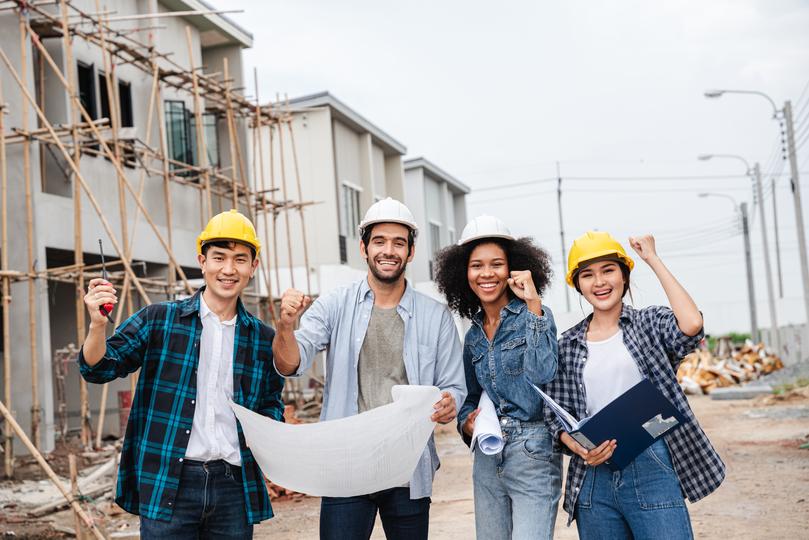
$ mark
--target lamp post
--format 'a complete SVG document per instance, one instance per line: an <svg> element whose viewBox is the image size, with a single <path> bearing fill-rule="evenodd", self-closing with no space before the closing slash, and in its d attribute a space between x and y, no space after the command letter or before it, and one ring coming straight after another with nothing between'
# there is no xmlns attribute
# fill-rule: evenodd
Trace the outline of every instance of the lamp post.
<svg viewBox="0 0 809 540"><path fill-rule="evenodd" d="M780 355L781 347L777 312L770 259L769 244L763 200L763 193L761 182L760 168L758 162L751 168L747 160L740 156L733 154L704 154L697 157L700 160L706 161L715 158L726 158L738 160L745 164L746 171L746 175L751 178L753 182L754 192L759 207L765 267L765 271L770 321L772 330L771 335L772 344Z"/></svg>
<svg viewBox="0 0 809 540"><path fill-rule="evenodd" d="M728 199L733 203L735 210L741 217L743 236L748 292L748 297L751 339L755 342L759 341L756 303L755 298L752 264L748 221L747 206L747 202L742 202L739 207L734 198L728 195L713 193L699 193L698 196L702 198L709 197L719 197Z"/></svg>
<svg viewBox="0 0 809 540"><path fill-rule="evenodd" d="M771 105L773 109L773 118L778 118L780 112L786 124L786 151L790 165L791 187L795 212L798 240L799 255L800 259L806 321L809 325L809 256L807 256L806 237L800 190L800 184L795 143L792 107L790 100L785 101L783 108L779 110L772 98L763 92L747 90L714 89L706 91L704 95L708 98L718 98L728 93L757 95L766 99Z"/></svg>

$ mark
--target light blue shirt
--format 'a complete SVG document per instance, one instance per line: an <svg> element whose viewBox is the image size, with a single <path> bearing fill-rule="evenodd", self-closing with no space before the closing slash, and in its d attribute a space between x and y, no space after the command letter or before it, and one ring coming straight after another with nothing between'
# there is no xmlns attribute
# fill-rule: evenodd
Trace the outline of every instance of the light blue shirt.
<svg viewBox="0 0 809 540"><path fill-rule="evenodd" d="M301 376L310 368L317 353L327 349L325 386L321 420L332 420L358 414L358 362L374 303L374 295L367 282L367 277L354 283L335 290L317 299L301 318L299 329L295 333L300 353L300 367L291 377ZM405 291L397 307L397 311L404 322L404 362L409 385L433 385L454 396L457 411L465 399L466 393L461 347L458 332L447 306L414 290L408 282ZM410 497L414 499L431 496L433 478L439 462L432 436L410 480Z"/></svg>

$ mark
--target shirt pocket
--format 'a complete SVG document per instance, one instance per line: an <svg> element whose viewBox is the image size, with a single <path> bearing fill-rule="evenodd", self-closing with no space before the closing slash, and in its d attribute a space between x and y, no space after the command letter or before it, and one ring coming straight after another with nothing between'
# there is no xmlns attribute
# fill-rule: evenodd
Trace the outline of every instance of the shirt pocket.
<svg viewBox="0 0 809 540"><path fill-rule="evenodd" d="M519 375L523 373L524 369L524 359L527 346L525 335L509 340L502 344L501 349L501 363L505 374L512 375Z"/></svg>

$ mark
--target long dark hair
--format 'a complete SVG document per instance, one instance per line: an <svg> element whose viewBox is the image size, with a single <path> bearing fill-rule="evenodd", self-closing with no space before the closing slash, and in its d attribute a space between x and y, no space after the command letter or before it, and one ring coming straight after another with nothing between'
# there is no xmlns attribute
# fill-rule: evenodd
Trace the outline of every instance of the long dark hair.
<svg viewBox="0 0 809 540"><path fill-rule="evenodd" d="M530 270L535 287L540 296L549 283L553 272L550 256L545 250L535 245L530 237L524 237L516 240L510 240L495 238L485 238L461 245L453 245L443 249L436 255L434 280L440 292L445 295L449 307L464 317L471 319L481 307L480 300L469 287L467 275L469 258L472 252L479 244L492 243L502 248L505 253L509 270ZM514 295L509 287L507 291L510 300Z"/></svg>

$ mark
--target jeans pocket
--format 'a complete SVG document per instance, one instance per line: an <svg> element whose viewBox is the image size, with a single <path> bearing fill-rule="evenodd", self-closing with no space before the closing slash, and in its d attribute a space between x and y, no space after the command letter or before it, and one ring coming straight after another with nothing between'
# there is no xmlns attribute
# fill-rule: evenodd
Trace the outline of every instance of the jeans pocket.
<svg viewBox="0 0 809 540"><path fill-rule="evenodd" d="M664 442L660 440L648 448L635 459L631 465L638 502L641 508L646 510L679 507L684 506L683 495L678 476L672 466L668 450Z"/></svg>
<svg viewBox="0 0 809 540"><path fill-rule="evenodd" d="M522 449L524 454L528 457L534 460L549 462L553 456L552 442L550 434L545 430L524 440Z"/></svg>
<svg viewBox="0 0 809 540"><path fill-rule="evenodd" d="M524 369L524 358L527 345L525 335L503 343L501 347L501 362L505 373L509 375L519 375L523 373Z"/></svg>

